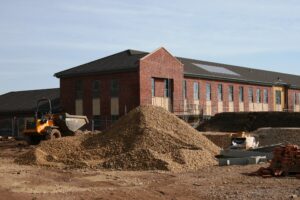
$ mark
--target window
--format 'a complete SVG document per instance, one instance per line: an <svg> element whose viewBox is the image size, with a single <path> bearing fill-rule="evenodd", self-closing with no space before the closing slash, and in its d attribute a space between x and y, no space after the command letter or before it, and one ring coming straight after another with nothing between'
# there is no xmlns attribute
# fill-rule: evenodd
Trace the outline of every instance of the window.
<svg viewBox="0 0 300 200"><path fill-rule="evenodd" d="M170 93L170 80L169 79L165 79L164 82L164 97L169 97L170 96L169 91Z"/></svg>
<svg viewBox="0 0 300 200"><path fill-rule="evenodd" d="M222 84L218 84L218 101L223 101L223 85Z"/></svg>
<svg viewBox="0 0 300 200"><path fill-rule="evenodd" d="M183 96L185 100L187 97L187 83L185 79L183 82Z"/></svg>
<svg viewBox="0 0 300 200"><path fill-rule="evenodd" d="M92 94L93 98L99 97L100 95L100 81L98 80L94 80L92 83Z"/></svg>
<svg viewBox="0 0 300 200"><path fill-rule="evenodd" d="M110 106L111 106L110 110L111 112L111 116L118 116L119 114L119 98L117 97L112 97L110 101Z"/></svg>
<svg viewBox="0 0 300 200"><path fill-rule="evenodd" d="M198 82L194 82L194 99L197 100L199 99L199 83Z"/></svg>
<svg viewBox="0 0 300 200"><path fill-rule="evenodd" d="M111 96L113 97L117 97L119 94L119 81L114 79L112 80L111 81Z"/></svg>
<svg viewBox="0 0 300 200"><path fill-rule="evenodd" d="M228 89L229 93L228 92L229 95L229 102L233 102L234 100L234 88L231 84L231 86L229 86L229 91Z"/></svg>
<svg viewBox="0 0 300 200"><path fill-rule="evenodd" d="M81 80L77 80L79 81L76 81L75 86L75 93L76 99L82 99L83 95L83 84Z"/></svg>
<svg viewBox="0 0 300 200"><path fill-rule="evenodd" d="M298 104L300 104L300 93L298 93Z"/></svg>
<svg viewBox="0 0 300 200"><path fill-rule="evenodd" d="M77 80L79 81L76 81L75 86L75 114L78 115L83 115L83 82L81 80Z"/></svg>
<svg viewBox="0 0 300 200"><path fill-rule="evenodd" d="M239 89L239 100L240 102L244 102L244 90L243 86L240 86Z"/></svg>
<svg viewBox="0 0 300 200"><path fill-rule="evenodd" d="M98 114L98 116L93 116L93 118L92 125L94 130L101 130L102 126L103 126L101 122L102 122L101 118Z"/></svg>
<svg viewBox="0 0 300 200"><path fill-rule="evenodd" d="M152 95L153 98L155 95L155 79L153 78L151 78L151 87L152 91L151 89Z"/></svg>
<svg viewBox="0 0 300 200"><path fill-rule="evenodd" d="M99 116L100 114L100 81L98 80L93 80L92 85L92 98L93 96L92 102L92 106L93 116Z"/></svg>
<svg viewBox="0 0 300 200"><path fill-rule="evenodd" d="M295 91L294 96L294 105L297 105L297 95Z"/></svg>
<svg viewBox="0 0 300 200"><path fill-rule="evenodd" d="M211 101L211 84L207 83L206 86L206 99L207 101Z"/></svg>
<svg viewBox="0 0 300 200"><path fill-rule="evenodd" d="M248 99L249 97L249 102L252 103L254 102L254 97L253 88L249 88Z"/></svg>
<svg viewBox="0 0 300 200"><path fill-rule="evenodd" d="M257 103L261 103L262 102L261 99L261 90L259 89L257 89L256 93L256 97Z"/></svg>
<svg viewBox="0 0 300 200"><path fill-rule="evenodd" d="M268 95L268 89L264 89L264 103L267 104L269 100L267 99L269 98Z"/></svg>
<svg viewBox="0 0 300 200"><path fill-rule="evenodd" d="M281 91L280 90L276 90L275 96L276 98L276 103L277 105L281 105Z"/></svg>

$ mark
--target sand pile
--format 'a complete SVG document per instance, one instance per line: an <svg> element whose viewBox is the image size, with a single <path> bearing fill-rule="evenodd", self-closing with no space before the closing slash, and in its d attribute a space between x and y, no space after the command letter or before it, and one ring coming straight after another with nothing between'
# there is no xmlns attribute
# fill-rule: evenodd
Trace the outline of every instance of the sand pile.
<svg viewBox="0 0 300 200"><path fill-rule="evenodd" d="M295 144L300 146L300 128L261 128L252 133L257 138L259 142L259 146L263 146L268 145L281 143L285 145L290 144Z"/></svg>
<svg viewBox="0 0 300 200"><path fill-rule="evenodd" d="M231 146L232 142L232 135L235 133L221 132L203 132L204 137L205 136L216 145L221 148L224 149L225 149Z"/></svg>
<svg viewBox="0 0 300 200"><path fill-rule="evenodd" d="M134 170L170 170L174 171L191 170L196 170L206 166L216 165L214 156L219 153L219 148L210 141L187 124L172 114L162 108L153 106L142 106L133 110L114 124L112 128L99 134L93 135L87 135L71 137L67 137L51 141L44 141L35 149L16 160L18 163L52 166L77 168L83 167Z"/></svg>

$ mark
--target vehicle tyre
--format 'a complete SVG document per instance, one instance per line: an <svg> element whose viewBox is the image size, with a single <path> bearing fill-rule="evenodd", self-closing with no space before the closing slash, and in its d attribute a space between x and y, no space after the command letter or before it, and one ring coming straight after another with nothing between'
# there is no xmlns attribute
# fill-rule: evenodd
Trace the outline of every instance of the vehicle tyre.
<svg viewBox="0 0 300 200"><path fill-rule="evenodd" d="M46 132L48 132L46 136L46 140L51 140L59 138L61 138L61 134L59 130L57 129L50 129Z"/></svg>

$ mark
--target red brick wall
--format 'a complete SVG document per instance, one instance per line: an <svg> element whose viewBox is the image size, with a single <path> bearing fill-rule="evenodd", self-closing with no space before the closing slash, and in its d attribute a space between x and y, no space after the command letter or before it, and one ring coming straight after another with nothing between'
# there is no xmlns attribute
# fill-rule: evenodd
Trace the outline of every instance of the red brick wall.
<svg viewBox="0 0 300 200"><path fill-rule="evenodd" d="M152 99L151 92L151 77L157 78L172 79L174 80L174 86L173 99L174 103L173 108L180 107L180 103L182 102L182 92L183 70L183 65L179 61L163 48L161 48L146 56L140 60L139 75L140 75L139 79L140 87L140 101L141 105L150 104Z"/></svg>
<svg viewBox="0 0 300 200"><path fill-rule="evenodd" d="M291 111L295 110L294 109L294 95L296 92L296 104L298 105L300 103L299 101L299 97L298 95L300 94L300 90L289 89L288 92L288 98L289 96L288 101L288 109Z"/></svg>
<svg viewBox="0 0 300 200"><path fill-rule="evenodd" d="M83 81L84 94L83 95L83 113L92 119L92 80L100 80L100 95L101 103L100 107L102 116L110 116L110 88L111 80L115 79L119 80L119 109L120 115L124 115L125 104L127 108L127 112L139 105L139 81L137 72L129 72L125 73L120 73L99 75L79 77L67 78L63 78L60 80L61 98L61 104L65 111L71 114L75 114L75 84L78 79Z"/></svg>

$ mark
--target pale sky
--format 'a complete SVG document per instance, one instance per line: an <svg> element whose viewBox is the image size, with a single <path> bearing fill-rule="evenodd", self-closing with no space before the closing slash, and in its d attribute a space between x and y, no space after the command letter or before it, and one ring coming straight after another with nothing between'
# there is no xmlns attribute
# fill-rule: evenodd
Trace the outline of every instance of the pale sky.
<svg viewBox="0 0 300 200"><path fill-rule="evenodd" d="M59 80L53 76L54 73L127 49L133 49L145 51L152 51L162 46L168 49L173 55L190 58L276 71L300 75L300 0L200 0L148 0L118 0L114 1L86 0L0 0L0 94L12 91L59 87Z"/></svg>

